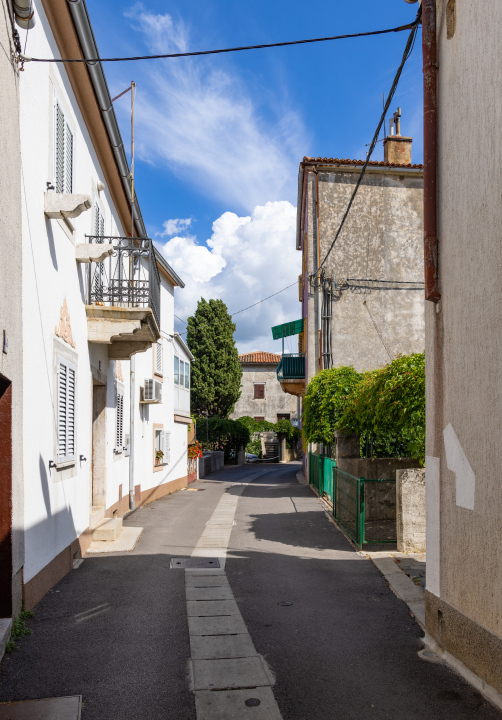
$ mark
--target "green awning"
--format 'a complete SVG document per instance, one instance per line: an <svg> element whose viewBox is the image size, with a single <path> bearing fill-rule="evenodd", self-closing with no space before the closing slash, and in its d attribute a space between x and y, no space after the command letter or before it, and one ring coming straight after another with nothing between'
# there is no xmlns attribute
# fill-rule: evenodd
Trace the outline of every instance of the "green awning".
<svg viewBox="0 0 502 720"><path fill-rule="evenodd" d="M272 327L273 339L277 340L278 339L283 338L294 335L299 334L304 331L304 318L299 320L293 321L278 326Z"/></svg>

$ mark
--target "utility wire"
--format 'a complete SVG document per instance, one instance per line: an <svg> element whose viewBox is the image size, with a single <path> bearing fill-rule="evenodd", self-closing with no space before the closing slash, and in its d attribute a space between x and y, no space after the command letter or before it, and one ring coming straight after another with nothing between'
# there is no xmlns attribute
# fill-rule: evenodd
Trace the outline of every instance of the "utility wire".
<svg viewBox="0 0 502 720"><path fill-rule="evenodd" d="M337 231L329 249L318 269L319 270L323 267L337 240L341 232L360 186L372 154L377 143L381 128L395 93L403 68L413 49L422 11L420 6L415 22L411 26L411 31L406 44L401 63L397 71L376 130L364 164L359 175L356 185Z"/></svg>
<svg viewBox="0 0 502 720"><path fill-rule="evenodd" d="M290 288L298 283L298 279L296 281L286 287L267 297L245 308L240 310L233 313L231 313L231 318L232 317L249 309L275 296L281 293Z"/></svg>
<svg viewBox="0 0 502 720"><path fill-rule="evenodd" d="M253 50L296 45L354 38L379 35L404 31L415 27L416 21L415 23L387 29L381 30L326 37L274 43L228 48L212 50L181 53L162 54L127 57L101 58L88 59L82 58L65 59L59 58L42 58L26 57L20 54L20 59L26 61L52 63L77 63L81 62L86 63L131 61L157 59L175 58L219 54L249 50Z"/></svg>

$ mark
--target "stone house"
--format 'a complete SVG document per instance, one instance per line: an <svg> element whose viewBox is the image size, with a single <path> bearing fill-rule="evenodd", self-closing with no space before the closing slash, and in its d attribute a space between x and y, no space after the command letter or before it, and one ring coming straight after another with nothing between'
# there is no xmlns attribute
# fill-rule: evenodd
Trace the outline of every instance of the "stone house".
<svg viewBox="0 0 502 720"><path fill-rule="evenodd" d="M174 287L183 287L183 282L156 249L147 234L137 196L132 204L130 170L101 64L26 63L23 74L4 57L0 61L0 85L4 91L0 127L2 146L9 148L8 177L0 170L2 197L2 261L0 265L0 330L3 342L0 358L0 533L0 615L8 622L0 627L0 655L8 635L9 617L19 612L22 598L30 609L94 545L126 537L121 532L121 516L131 508L183 487L196 476L196 467L188 460L191 353L174 330ZM29 36L30 53L39 58L99 57L84 1L53 0L36 4ZM5 48L13 41L7 6L0 30Z"/></svg>
<svg viewBox="0 0 502 720"><path fill-rule="evenodd" d="M235 419L244 416L250 416L257 420L265 420L275 424L281 418L290 419L295 425L300 417L297 399L283 393L277 377L277 369L281 360L281 355L260 351L238 355L242 368L241 395L230 418Z"/></svg>

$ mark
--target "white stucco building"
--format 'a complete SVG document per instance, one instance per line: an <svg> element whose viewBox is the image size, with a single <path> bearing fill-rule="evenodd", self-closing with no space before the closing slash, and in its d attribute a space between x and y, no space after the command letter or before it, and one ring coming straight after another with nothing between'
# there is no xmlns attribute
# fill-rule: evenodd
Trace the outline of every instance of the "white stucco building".
<svg viewBox="0 0 502 720"><path fill-rule="evenodd" d="M17 462L24 472L16 477L18 503L15 532L25 540L18 571L26 608L32 607L73 565L96 542L121 536L121 517L127 510L185 486L196 474L196 467L186 459L190 428L190 363L193 358L181 338L174 331L174 287L184 285L147 236L137 198L132 222L130 171L101 64L26 63L20 82L22 252L16 272L21 273L20 320L11 331L11 343L19 346L19 387L24 387L19 413L23 439L22 456ZM29 53L38 58L99 57L83 0L50 2L35 2L35 25L29 32Z"/></svg>

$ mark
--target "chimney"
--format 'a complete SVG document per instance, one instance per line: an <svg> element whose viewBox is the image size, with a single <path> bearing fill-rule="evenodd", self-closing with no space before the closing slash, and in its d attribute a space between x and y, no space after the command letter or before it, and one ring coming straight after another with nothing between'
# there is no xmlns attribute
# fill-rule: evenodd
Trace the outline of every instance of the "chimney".
<svg viewBox="0 0 502 720"><path fill-rule="evenodd" d="M400 130L401 112L401 108L398 108L389 122L389 134L384 141L384 162L387 164L401 164L406 165L411 163L412 137L401 136Z"/></svg>

